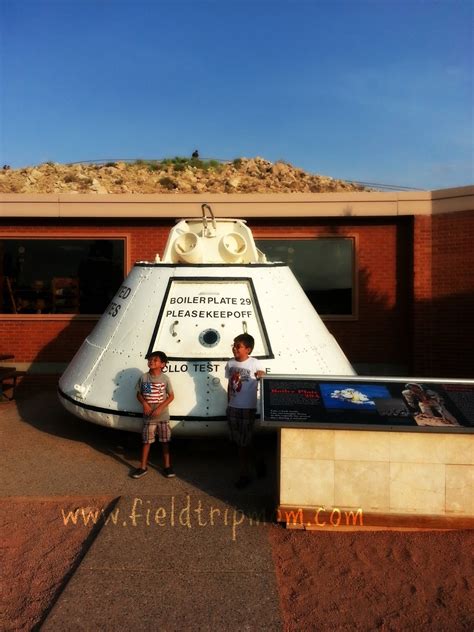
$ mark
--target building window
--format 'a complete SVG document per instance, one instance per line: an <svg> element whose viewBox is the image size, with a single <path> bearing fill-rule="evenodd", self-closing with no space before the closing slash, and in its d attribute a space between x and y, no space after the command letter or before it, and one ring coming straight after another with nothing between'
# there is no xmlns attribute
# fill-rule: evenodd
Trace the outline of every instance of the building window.
<svg viewBox="0 0 474 632"><path fill-rule="evenodd" d="M355 269L354 238L348 237L323 237L310 239L256 239L256 245L266 256L269 261L281 261L287 263L315 308L320 315L350 317L355 315L354 302Z"/></svg>
<svg viewBox="0 0 474 632"><path fill-rule="evenodd" d="M125 239L59 239L1 238L0 243L0 314L102 314L123 281L125 266Z"/></svg>

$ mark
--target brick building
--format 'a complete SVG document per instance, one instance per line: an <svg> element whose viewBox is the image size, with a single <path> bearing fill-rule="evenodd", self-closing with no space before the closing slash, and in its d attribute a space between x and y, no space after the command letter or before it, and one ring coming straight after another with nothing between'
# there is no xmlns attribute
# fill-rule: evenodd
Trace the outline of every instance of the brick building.
<svg viewBox="0 0 474 632"><path fill-rule="evenodd" d="M202 202L209 203L216 217L233 217L246 220L260 248L270 260L286 260L359 374L473 378L474 336L474 186L428 192L372 192L308 194L110 195L0 194L0 353L14 353L16 367L36 374L60 373L92 328L136 260L154 261L157 253L161 255L171 226L179 218L200 217Z"/></svg>

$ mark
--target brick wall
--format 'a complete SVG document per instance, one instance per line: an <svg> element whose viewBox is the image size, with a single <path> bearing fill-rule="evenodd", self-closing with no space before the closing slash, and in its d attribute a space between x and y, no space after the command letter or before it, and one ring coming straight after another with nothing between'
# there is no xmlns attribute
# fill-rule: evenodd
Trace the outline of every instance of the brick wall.
<svg viewBox="0 0 474 632"><path fill-rule="evenodd" d="M415 240L414 263L414 338L413 343L416 375L474 378L474 372L474 211L464 211L456 213L442 214L426 217L416 217L414 229Z"/></svg>
<svg viewBox="0 0 474 632"><path fill-rule="evenodd" d="M471 330L474 318L474 211L456 213L383 218L362 217L286 219L249 219L248 223L257 238L287 236L301 237L334 236L355 237L357 246L357 275L358 317L351 320L327 320L326 323L353 364L406 365L412 375L473 377L474 337ZM37 237L78 236L105 237L128 236L128 259L130 266L137 260L153 260L156 253L162 254L173 220L110 220L105 219L75 220L19 220L0 222L0 234L33 235ZM0 319L0 352L13 351L17 362L68 362L97 321L73 316L69 318L29 317Z"/></svg>

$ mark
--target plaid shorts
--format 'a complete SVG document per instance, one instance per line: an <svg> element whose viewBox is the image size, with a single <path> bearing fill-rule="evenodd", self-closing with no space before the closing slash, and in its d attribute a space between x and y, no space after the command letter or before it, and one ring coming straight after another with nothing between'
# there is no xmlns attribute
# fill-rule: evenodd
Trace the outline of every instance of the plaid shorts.
<svg viewBox="0 0 474 632"><path fill-rule="evenodd" d="M227 417L230 439L240 447L247 447L251 442L254 432L256 409L247 409L231 407L227 407Z"/></svg>
<svg viewBox="0 0 474 632"><path fill-rule="evenodd" d="M146 444L150 444L155 442L156 437L160 443L166 443L170 441L171 437L171 431L169 421L149 421L145 418L142 433L142 442Z"/></svg>

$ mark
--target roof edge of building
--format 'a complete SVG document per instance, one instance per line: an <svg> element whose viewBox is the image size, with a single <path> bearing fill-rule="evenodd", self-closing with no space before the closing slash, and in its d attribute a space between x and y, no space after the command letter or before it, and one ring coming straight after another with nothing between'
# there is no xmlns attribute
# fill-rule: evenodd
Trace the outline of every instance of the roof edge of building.
<svg viewBox="0 0 474 632"><path fill-rule="evenodd" d="M429 215L474 210L474 185L429 191L353 192L318 193L277 193L225 194L221 193L195 194L34 194L0 193L0 217L19 218L157 218L180 218L190 216L200 216L202 203L212 204L214 214L219 217L257 218L314 217L380 217L416 215Z"/></svg>

